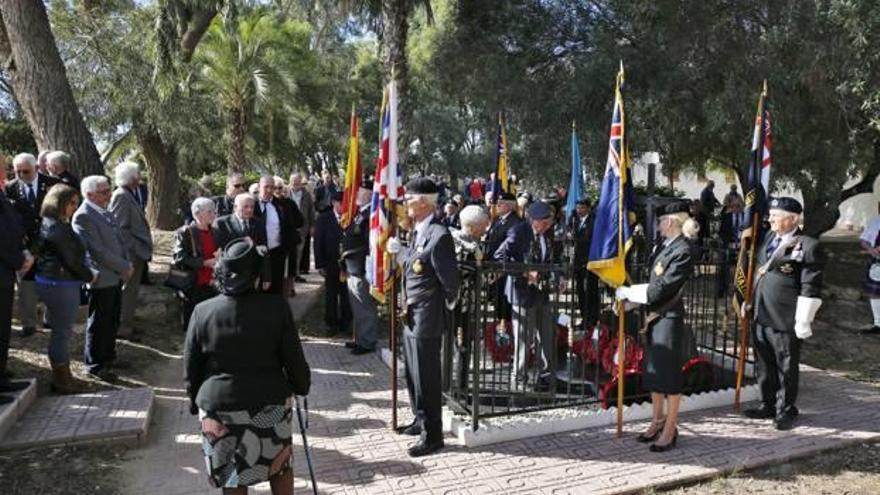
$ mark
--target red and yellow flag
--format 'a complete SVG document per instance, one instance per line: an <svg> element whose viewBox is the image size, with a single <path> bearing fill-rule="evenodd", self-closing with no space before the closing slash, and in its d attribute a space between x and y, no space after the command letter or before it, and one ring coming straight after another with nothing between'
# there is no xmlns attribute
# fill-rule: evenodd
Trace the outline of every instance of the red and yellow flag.
<svg viewBox="0 0 880 495"><path fill-rule="evenodd" d="M362 183L362 168L359 150L358 121L357 115L353 107L350 122L349 156L346 169L343 196L343 211L341 221L342 229L346 229L358 211L357 196Z"/></svg>

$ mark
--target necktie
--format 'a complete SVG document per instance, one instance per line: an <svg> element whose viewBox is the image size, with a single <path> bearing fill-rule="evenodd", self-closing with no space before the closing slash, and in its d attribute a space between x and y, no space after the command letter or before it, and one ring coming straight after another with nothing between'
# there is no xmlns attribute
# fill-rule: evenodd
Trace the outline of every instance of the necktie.
<svg viewBox="0 0 880 495"><path fill-rule="evenodd" d="M32 206L35 205L36 199L33 186L34 185L31 184L27 185L27 200Z"/></svg>
<svg viewBox="0 0 880 495"><path fill-rule="evenodd" d="M772 257L773 254L780 243L780 237L777 236L768 244L766 254L768 258Z"/></svg>

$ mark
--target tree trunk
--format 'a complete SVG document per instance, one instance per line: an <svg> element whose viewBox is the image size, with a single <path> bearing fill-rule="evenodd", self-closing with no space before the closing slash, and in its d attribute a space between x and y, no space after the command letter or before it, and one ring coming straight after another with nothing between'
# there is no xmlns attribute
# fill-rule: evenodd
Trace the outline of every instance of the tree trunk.
<svg viewBox="0 0 880 495"><path fill-rule="evenodd" d="M397 84L398 102L398 139L401 164L405 163L408 156L411 135L410 120L412 109L408 89L408 62L407 57L408 19L411 9L411 0L382 0L383 26L383 41L384 45L383 60L386 80L391 80L392 73Z"/></svg>
<svg viewBox="0 0 880 495"><path fill-rule="evenodd" d="M148 221L152 227L165 230L173 230L180 226L181 221L178 215L178 210L180 203L179 185L180 181L176 159L176 150L165 143L155 127L145 124L135 126L135 133L138 143L142 150L149 173L149 199L146 211Z"/></svg>
<svg viewBox="0 0 880 495"><path fill-rule="evenodd" d="M97 148L80 112L74 97L52 33L44 3L38 0L0 0L0 62L9 75L14 92L39 148L43 150L63 150L73 157L72 171L82 176L104 173Z"/></svg>
<svg viewBox="0 0 880 495"><path fill-rule="evenodd" d="M229 175L236 173L243 173L246 167L245 146L245 142L247 130L247 124L244 110L240 108L231 108L227 110L227 122L229 138L229 142L228 161L227 165Z"/></svg>

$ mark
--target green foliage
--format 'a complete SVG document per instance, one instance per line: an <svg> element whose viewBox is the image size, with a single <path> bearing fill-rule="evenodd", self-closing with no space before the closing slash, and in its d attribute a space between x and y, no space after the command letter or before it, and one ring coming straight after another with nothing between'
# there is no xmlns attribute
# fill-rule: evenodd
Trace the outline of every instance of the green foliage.
<svg viewBox="0 0 880 495"><path fill-rule="evenodd" d="M14 154L25 152L36 154L37 150L37 146L30 130L25 121L21 118L5 118L0 118L0 155L10 156Z"/></svg>

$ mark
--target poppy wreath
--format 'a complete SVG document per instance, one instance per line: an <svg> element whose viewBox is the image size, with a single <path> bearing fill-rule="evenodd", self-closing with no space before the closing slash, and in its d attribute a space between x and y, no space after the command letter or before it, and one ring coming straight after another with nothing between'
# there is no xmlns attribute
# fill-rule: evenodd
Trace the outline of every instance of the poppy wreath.
<svg viewBox="0 0 880 495"><path fill-rule="evenodd" d="M487 322L484 328L484 341L486 349L495 364L502 364L511 362L513 353L513 340L510 325L506 324L499 328L499 322L495 321Z"/></svg>
<svg viewBox="0 0 880 495"><path fill-rule="evenodd" d="M595 365L599 362L599 358L602 354L602 351L609 346L611 340L610 331L606 325L599 323L592 329L585 332L583 339L575 341L573 347L572 352L580 357L584 361ZM593 333L599 331L598 340L598 345L594 345L592 338Z"/></svg>
<svg viewBox="0 0 880 495"><path fill-rule="evenodd" d="M627 335L625 338L624 363L624 368L627 373L631 371L640 371L644 355L644 350L632 336ZM617 376L618 370L617 362L618 339L610 339L609 345L604 348L602 354L602 369L613 376Z"/></svg>

